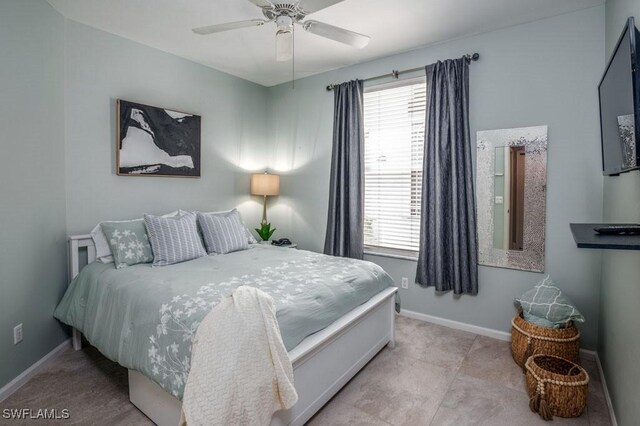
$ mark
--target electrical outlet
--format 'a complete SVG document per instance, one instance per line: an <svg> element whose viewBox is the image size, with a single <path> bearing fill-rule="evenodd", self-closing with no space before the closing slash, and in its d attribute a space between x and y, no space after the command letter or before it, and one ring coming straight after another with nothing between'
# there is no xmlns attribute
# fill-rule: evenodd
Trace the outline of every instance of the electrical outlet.
<svg viewBox="0 0 640 426"><path fill-rule="evenodd" d="M402 288L404 289L408 289L408 278L406 277L402 277L401 284Z"/></svg>
<svg viewBox="0 0 640 426"><path fill-rule="evenodd" d="M495 199L495 204L502 204L504 203L504 199L503 196L496 196Z"/></svg>
<svg viewBox="0 0 640 426"><path fill-rule="evenodd" d="M13 331L14 333L14 345L20 343L23 339L23 324L21 323L16 326L15 326Z"/></svg>

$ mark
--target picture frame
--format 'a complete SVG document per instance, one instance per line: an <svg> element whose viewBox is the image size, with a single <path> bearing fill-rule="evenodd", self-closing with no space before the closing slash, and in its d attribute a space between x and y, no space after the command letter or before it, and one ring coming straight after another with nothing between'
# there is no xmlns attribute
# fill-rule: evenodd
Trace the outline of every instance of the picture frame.
<svg viewBox="0 0 640 426"><path fill-rule="evenodd" d="M136 176L197 178L201 177L201 119L199 115L118 99L116 110L117 123L116 154L116 175L121 176Z"/></svg>

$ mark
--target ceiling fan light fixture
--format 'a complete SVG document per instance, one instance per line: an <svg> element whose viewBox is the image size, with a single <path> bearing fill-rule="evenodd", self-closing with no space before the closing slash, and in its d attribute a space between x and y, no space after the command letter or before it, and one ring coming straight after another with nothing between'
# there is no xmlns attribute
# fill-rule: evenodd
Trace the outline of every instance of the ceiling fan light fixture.
<svg viewBox="0 0 640 426"><path fill-rule="evenodd" d="M280 29L276 34L276 60L279 62L283 62L291 60L293 56L293 34L291 29Z"/></svg>
<svg viewBox="0 0 640 426"><path fill-rule="evenodd" d="M292 29L294 21L293 20L290 16L285 15L281 15L276 18L276 23L278 30L284 30L284 31L288 30L290 31Z"/></svg>

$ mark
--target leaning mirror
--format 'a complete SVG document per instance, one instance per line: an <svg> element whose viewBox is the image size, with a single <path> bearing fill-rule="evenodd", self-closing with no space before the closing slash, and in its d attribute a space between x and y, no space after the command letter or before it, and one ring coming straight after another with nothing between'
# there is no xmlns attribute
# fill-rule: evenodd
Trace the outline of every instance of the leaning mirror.
<svg viewBox="0 0 640 426"><path fill-rule="evenodd" d="M482 131L477 132L477 177L476 181L478 218L479 263L483 265L540 272L544 272L547 146L547 126L538 126L525 128Z"/></svg>

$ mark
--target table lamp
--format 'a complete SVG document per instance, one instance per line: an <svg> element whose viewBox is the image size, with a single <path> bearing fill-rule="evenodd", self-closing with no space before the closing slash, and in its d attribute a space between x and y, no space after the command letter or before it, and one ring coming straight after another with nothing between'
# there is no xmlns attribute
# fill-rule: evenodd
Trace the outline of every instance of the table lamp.
<svg viewBox="0 0 640 426"><path fill-rule="evenodd" d="M264 225L268 224L266 212L267 206L267 197L279 195L280 187L280 176L278 175L269 174L266 172L261 174L253 174L251 177L251 187L250 191L252 195L259 195L264 197L263 206L263 214L261 224Z"/></svg>

